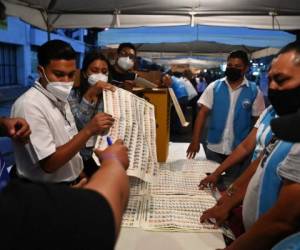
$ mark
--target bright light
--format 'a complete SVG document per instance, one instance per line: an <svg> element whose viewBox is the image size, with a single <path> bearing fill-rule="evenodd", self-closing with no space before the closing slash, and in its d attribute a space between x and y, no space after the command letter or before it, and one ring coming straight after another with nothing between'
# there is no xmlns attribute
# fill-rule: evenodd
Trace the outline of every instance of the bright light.
<svg viewBox="0 0 300 250"><path fill-rule="evenodd" d="M104 30L105 31L106 31L110 29L106 27Z"/></svg>

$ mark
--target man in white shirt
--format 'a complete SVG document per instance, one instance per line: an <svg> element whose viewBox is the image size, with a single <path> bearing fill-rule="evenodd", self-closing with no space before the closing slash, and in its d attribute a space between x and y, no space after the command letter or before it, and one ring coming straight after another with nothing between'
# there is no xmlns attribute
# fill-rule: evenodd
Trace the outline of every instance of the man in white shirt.
<svg viewBox="0 0 300 250"><path fill-rule="evenodd" d="M197 116L194 128L192 141L187 150L187 158L194 158L200 147L200 139L202 135L203 128L209 114L210 120L208 129L207 142L208 142L206 155L207 159L213 160L222 163L227 157L246 137L252 128L252 125L257 118L265 108L263 95L254 82L250 82L245 78L245 74L248 68L249 62L247 54L243 51L234 51L228 56L227 63L227 68L225 72L226 77L217 80L209 85L202 94L198 102L201 108ZM241 170L234 168L239 172L230 174L235 179Z"/></svg>
<svg viewBox="0 0 300 250"><path fill-rule="evenodd" d="M23 117L29 124L31 129L30 142L24 146L14 141L15 157L17 169L17 174L21 177L31 180L53 182L62 182L71 183L78 179L83 169L83 165L79 150L84 147L87 141L91 136L105 133L113 123L113 118L107 114L98 114L78 133L67 99L73 84L76 68L76 54L72 47L67 43L59 40L51 40L41 46L38 52L38 57L40 78L29 90L16 100L12 108L11 117Z"/></svg>

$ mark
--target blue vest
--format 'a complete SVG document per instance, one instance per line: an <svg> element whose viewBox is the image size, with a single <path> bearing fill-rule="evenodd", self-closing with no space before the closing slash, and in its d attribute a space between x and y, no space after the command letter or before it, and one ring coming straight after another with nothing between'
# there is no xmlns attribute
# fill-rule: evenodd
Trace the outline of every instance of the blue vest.
<svg viewBox="0 0 300 250"><path fill-rule="evenodd" d="M215 85L214 88L213 104L211 112L211 117L210 124L208 132L208 142L212 144L216 144L220 142L222 138L228 115L229 111L230 103L230 97L228 87L224 80L218 80ZM258 90L257 89L256 84L252 82L248 82L249 86L243 85L235 106L234 121L233 127L234 129L234 138L232 147L235 148L248 134L251 128L252 105L257 95Z"/></svg>
<svg viewBox="0 0 300 250"><path fill-rule="evenodd" d="M300 250L300 232L293 234L281 241L272 248L272 250Z"/></svg>
<svg viewBox="0 0 300 250"><path fill-rule="evenodd" d="M260 155L261 151L270 141L272 137L272 133L270 125L270 121L276 116L276 113L273 107L271 106L269 106L267 111L261 119L257 132L256 139L256 146L253 153L252 160L250 161L254 161ZM265 137L263 137L265 133L266 133Z"/></svg>
<svg viewBox="0 0 300 250"><path fill-rule="evenodd" d="M272 207L273 207L278 197L282 184L282 179L277 173L278 168L280 164L287 156L293 144L293 143L283 141L279 141L279 142L267 158L265 163L263 167L259 193L258 198L258 206L256 218L258 218Z"/></svg>
<svg viewBox="0 0 300 250"><path fill-rule="evenodd" d="M172 85L171 86L178 100L179 99L185 97L189 96L188 95L188 94L184 85L181 81L181 80L173 76L171 77L172 81Z"/></svg>

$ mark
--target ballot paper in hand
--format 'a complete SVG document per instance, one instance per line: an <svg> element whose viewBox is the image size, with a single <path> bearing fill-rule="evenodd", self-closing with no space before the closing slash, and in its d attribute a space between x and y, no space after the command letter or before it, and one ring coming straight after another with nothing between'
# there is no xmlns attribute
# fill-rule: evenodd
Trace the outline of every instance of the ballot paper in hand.
<svg viewBox="0 0 300 250"><path fill-rule="evenodd" d="M115 119L114 123L107 135L112 139L112 143L118 139L122 139L128 148L129 166L126 173L130 176L133 176L149 183L156 172L158 167L156 149L156 124L155 119L154 106L143 99L121 88L116 88L115 92L103 90L104 111L109 114ZM95 148L100 148L100 149L107 145L106 137L98 136ZM95 162L99 164L97 157L93 155Z"/></svg>

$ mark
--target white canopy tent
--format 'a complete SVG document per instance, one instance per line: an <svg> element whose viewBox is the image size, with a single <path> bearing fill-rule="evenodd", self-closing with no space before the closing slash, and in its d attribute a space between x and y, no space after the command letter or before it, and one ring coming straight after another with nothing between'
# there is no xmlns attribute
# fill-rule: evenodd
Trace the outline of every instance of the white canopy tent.
<svg viewBox="0 0 300 250"><path fill-rule="evenodd" d="M104 27L122 27L155 26L190 25L200 24L230 26L239 26L256 28L277 29L290 30L299 28L300 18L300 1L290 0L281 1L277 0L229 0L225 1L215 0L187 0L183 1L173 0L128 0L124 1L120 0L85 0L6 0L3 1L7 8L7 14L18 16L25 21L40 28L50 30L54 28Z"/></svg>

